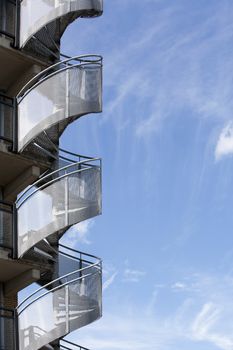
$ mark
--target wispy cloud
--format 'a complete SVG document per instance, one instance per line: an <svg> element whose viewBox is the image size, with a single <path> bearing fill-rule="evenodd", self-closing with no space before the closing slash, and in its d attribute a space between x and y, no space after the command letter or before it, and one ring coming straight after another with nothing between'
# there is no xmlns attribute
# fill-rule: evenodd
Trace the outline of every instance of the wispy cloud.
<svg viewBox="0 0 233 350"><path fill-rule="evenodd" d="M128 282L139 282L146 274L146 272L144 271L133 269L127 268L124 270L123 277L123 281Z"/></svg>
<svg viewBox="0 0 233 350"><path fill-rule="evenodd" d="M66 245L70 247L73 247L81 243L82 244L87 244L87 245L91 244L91 242L89 238L90 231L94 224L94 220L92 218L91 220L87 220L79 223L71 227L65 234L62 238L62 244Z"/></svg>
<svg viewBox="0 0 233 350"><path fill-rule="evenodd" d="M216 277L209 275L202 275L197 273L186 279L186 282L176 282L172 284L167 283L167 286L163 284L156 285L152 293L152 297L147 306L145 300L141 301L137 304L125 300L121 297L118 304L112 307L112 313L105 313L103 319L90 326L88 330L84 329L79 332L79 337L72 335L70 339L76 340L78 343L98 349L102 349L115 350L124 348L130 350L165 350L171 348L175 350L183 349L185 344L186 348L193 349L203 349L210 350L214 349L227 350L233 350L233 333L232 314L233 308L232 303L233 281L231 277L227 276ZM175 287L183 289L184 287L190 290L188 296L182 293L183 299L178 298L176 307L170 307L170 311L161 314L158 307L161 303L161 299L166 295L168 305L172 296L167 293ZM196 286L191 293L192 288L188 286L188 280L191 286Z"/></svg>
<svg viewBox="0 0 233 350"><path fill-rule="evenodd" d="M231 155L233 154L233 122L231 121L227 123L227 124L222 130L219 136L215 150L215 158L217 161L221 159L226 156Z"/></svg>
<svg viewBox="0 0 233 350"><path fill-rule="evenodd" d="M114 272L103 284L103 291L104 291L110 287L113 283L118 273L119 272Z"/></svg>
<svg viewBox="0 0 233 350"><path fill-rule="evenodd" d="M218 331L218 330L214 329L218 322L225 322L222 318L222 311L220 307L210 302L204 304L202 308L195 318L193 322L192 329L194 339L201 341L206 341L212 343L221 349L226 350L233 350L233 336L229 334L225 334Z"/></svg>

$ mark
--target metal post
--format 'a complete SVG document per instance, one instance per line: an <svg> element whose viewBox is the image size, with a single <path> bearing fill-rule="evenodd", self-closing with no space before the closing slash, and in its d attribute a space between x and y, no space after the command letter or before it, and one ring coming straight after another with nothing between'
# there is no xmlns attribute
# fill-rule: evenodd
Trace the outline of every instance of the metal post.
<svg viewBox="0 0 233 350"><path fill-rule="evenodd" d="M13 238L12 242L13 244L13 259L17 259L18 257L18 229L17 210L15 203L13 206L13 228L12 232Z"/></svg>
<svg viewBox="0 0 233 350"><path fill-rule="evenodd" d="M69 287L67 284L65 287L65 305L66 313L65 311L66 325L66 332L68 335L69 331Z"/></svg>
<svg viewBox="0 0 233 350"><path fill-rule="evenodd" d="M67 175L64 180L65 180L65 223L67 227L69 224L69 188L68 177L68 173Z"/></svg>
<svg viewBox="0 0 233 350"><path fill-rule="evenodd" d="M19 331L18 316L16 308L14 311L14 350L19 350Z"/></svg>
<svg viewBox="0 0 233 350"><path fill-rule="evenodd" d="M16 153L18 149L18 107L17 98L15 97L13 101L13 152L15 152Z"/></svg>
<svg viewBox="0 0 233 350"><path fill-rule="evenodd" d="M2 312L4 311L0 310L0 349L4 349L5 345L5 338L4 336L5 332L5 328L4 330L5 326L4 317L2 317ZM3 285L1 282L0 287L0 307L3 307L4 302L3 295Z"/></svg>
<svg viewBox="0 0 233 350"><path fill-rule="evenodd" d="M20 0L16 0L15 17L15 34L14 47L18 49L20 44Z"/></svg>

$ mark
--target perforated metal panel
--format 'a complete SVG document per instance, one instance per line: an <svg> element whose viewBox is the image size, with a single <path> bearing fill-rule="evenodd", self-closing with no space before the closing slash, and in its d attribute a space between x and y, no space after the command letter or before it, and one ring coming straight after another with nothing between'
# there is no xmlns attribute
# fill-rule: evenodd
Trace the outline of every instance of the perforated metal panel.
<svg viewBox="0 0 233 350"><path fill-rule="evenodd" d="M31 89L27 95L19 102L18 109L18 150L22 151L25 146L43 131L54 125L65 121L69 122L85 114L101 112L102 108L102 66L97 66L87 65L79 67L70 67L58 72L57 74L50 76Z"/></svg>
<svg viewBox="0 0 233 350"><path fill-rule="evenodd" d="M21 16L20 39L20 46L23 47L33 35L37 34L41 29L52 22L69 14L76 13L76 17L80 16L84 17L85 16L98 15L102 13L103 7L102 0L23 0L21 3ZM71 15L71 22L73 19ZM67 27L68 23L67 21L66 25Z"/></svg>
<svg viewBox="0 0 233 350"><path fill-rule="evenodd" d="M20 350L36 350L49 343L57 339L98 319L102 313L102 282L101 271L97 266L94 271L86 270L86 276L73 282L71 281L64 285L59 286L46 294L46 290L41 290L39 297L34 299L22 312L19 309L19 332ZM62 283L58 281L57 284Z"/></svg>
<svg viewBox="0 0 233 350"><path fill-rule="evenodd" d="M18 209L18 255L19 257L41 240L60 230L64 231L69 227L79 222L100 214L101 212L101 169L97 167L92 167L88 168L84 165L78 165L73 167L73 171L84 169L76 174L69 173L66 177L55 180L51 183L40 190L36 192L25 201Z"/></svg>

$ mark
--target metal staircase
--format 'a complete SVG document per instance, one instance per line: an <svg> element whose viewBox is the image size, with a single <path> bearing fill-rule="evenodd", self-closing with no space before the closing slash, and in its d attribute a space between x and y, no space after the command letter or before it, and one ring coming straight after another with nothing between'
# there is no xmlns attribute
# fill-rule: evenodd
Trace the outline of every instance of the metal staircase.
<svg viewBox="0 0 233 350"><path fill-rule="evenodd" d="M16 171L10 180L0 174L0 186L7 186L16 180L23 173L36 167L38 172L33 173L25 186L18 185L19 191L10 194L10 201L3 200L8 191L1 193L0 210L0 244L7 252L7 259L11 259L15 265L26 263L19 268L18 276L13 270L10 282L15 278L21 287L20 276L36 267L37 277L30 279L27 285L36 280L39 289L29 295L13 309L0 308L0 350L72 350L89 350L64 339L66 335L100 318L102 314L102 261L96 257L59 244L59 240L71 226L100 214L102 209L101 196L101 176L102 168L101 159L79 155L59 148L59 139L68 125L82 116L102 112L102 57L94 54L71 57L60 54L60 39L68 25L78 18L89 18L100 16L103 11L103 0L0 0L0 38L10 39L10 44L5 42L4 62L13 57L9 64L19 81L13 88L9 88L12 84L5 83L3 90L0 76L0 88L5 92L0 94L0 152L13 155L18 160L15 164ZM7 159L8 173L12 168L11 162ZM12 329L13 339L6 329ZM23 68L27 79L21 77ZM18 55L16 61L14 55Z"/></svg>
<svg viewBox="0 0 233 350"><path fill-rule="evenodd" d="M59 266L58 277L37 290L20 303L17 308L17 312L19 335L19 350L37 350L49 343L64 336L74 330L82 327L98 319L102 313L102 284L101 280L102 270L102 264L100 259L94 256L86 254L64 246L60 245L58 262ZM68 269L69 273L62 274Z"/></svg>

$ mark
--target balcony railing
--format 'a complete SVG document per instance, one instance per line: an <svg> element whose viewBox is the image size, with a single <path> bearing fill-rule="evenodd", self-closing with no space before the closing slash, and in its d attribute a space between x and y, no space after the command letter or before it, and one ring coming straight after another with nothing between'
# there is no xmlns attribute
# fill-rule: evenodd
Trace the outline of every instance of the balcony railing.
<svg viewBox="0 0 233 350"><path fill-rule="evenodd" d="M94 256L90 255L70 249L64 246L60 246L59 257L59 267L60 265L59 277L34 292L20 303L17 309L18 319L19 341L19 350L37 350L55 340L63 337L73 331L93 322L102 316L102 263L100 259ZM63 274L61 273L67 269L73 271ZM79 347L81 350L86 348Z"/></svg>
<svg viewBox="0 0 233 350"><path fill-rule="evenodd" d="M59 122L61 131L71 122L83 115L90 113L97 113L102 111L102 60L101 56L93 55L86 55L67 59L57 63L44 70L31 80L26 85L20 92L17 98L18 102L18 151L21 152L29 143L43 132Z"/></svg>
<svg viewBox="0 0 233 350"><path fill-rule="evenodd" d="M44 38L40 34L40 30L46 27L48 36L53 39L56 31L55 21L60 19L60 30L62 35L68 24L78 17L92 17L101 15L103 11L103 5L102 0L35 0L21 0L20 27L20 47L23 47L34 35L38 34L42 37L42 43Z"/></svg>
<svg viewBox="0 0 233 350"><path fill-rule="evenodd" d="M90 350L86 348L71 342L63 339L63 340L60 341L60 350Z"/></svg>
<svg viewBox="0 0 233 350"><path fill-rule="evenodd" d="M100 16L103 11L103 0L0 0L0 34L12 39L14 46L22 48L32 39L37 39L39 46L46 48L50 51L50 47L52 43L52 49L57 49L56 42L59 41L67 26L77 18L80 17L91 17Z"/></svg>
<svg viewBox="0 0 233 350"><path fill-rule="evenodd" d="M53 234L59 234L59 237L71 226L77 223L95 216L101 214L101 160L97 158L83 158L80 155L80 161L75 161L65 156L62 161L65 166L48 174L43 176L25 191L18 199L16 203L18 222L17 238L18 242L18 257L20 257L33 246L43 239Z"/></svg>

